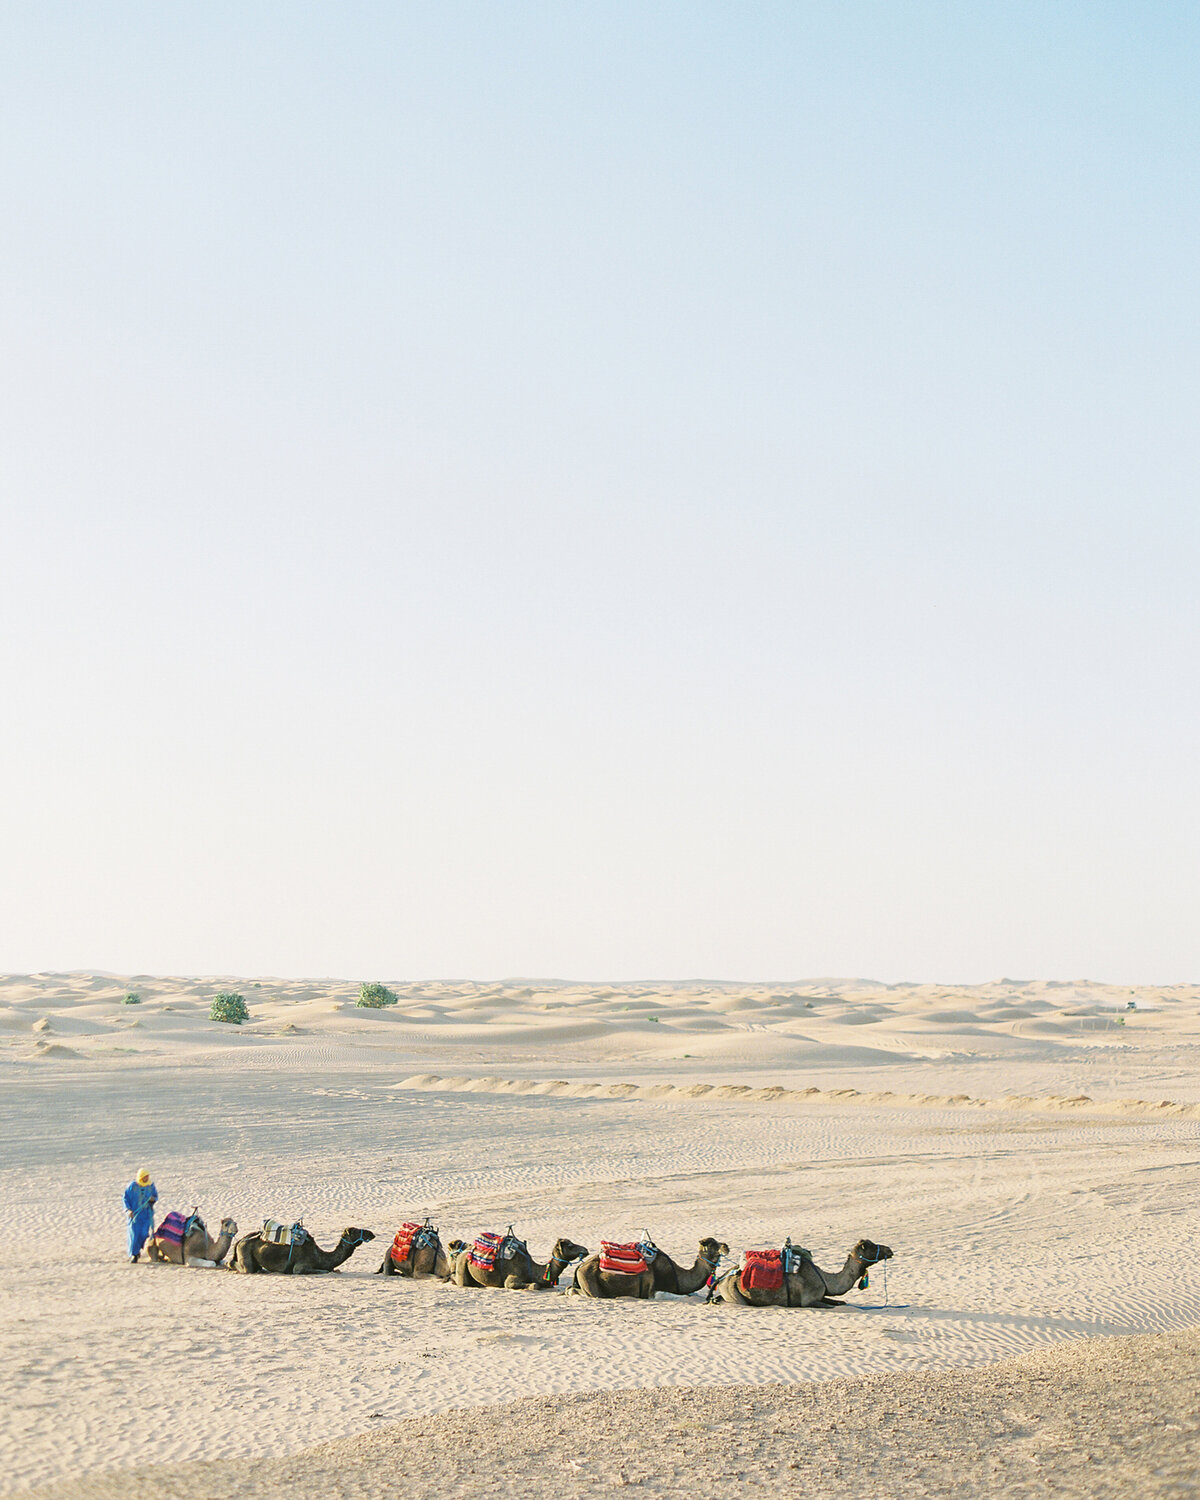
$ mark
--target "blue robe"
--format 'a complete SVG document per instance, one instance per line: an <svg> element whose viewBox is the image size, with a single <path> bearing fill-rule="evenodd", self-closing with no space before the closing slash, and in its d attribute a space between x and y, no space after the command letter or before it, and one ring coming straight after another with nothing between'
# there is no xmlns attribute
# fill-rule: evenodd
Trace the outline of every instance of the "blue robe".
<svg viewBox="0 0 1200 1500"><path fill-rule="evenodd" d="M128 1252L131 1257L137 1257L153 1229L153 1207L157 1200L157 1192L153 1183L143 1186L134 1180L125 1188L124 1205L130 1216L128 1223Z"/></svg>

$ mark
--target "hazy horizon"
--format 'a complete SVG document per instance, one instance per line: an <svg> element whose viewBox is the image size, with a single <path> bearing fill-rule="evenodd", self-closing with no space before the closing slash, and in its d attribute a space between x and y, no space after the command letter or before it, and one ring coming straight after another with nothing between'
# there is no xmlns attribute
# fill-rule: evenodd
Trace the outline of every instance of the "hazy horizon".
<svg viewBox="0 0 1200 1500"><path fill-rule="evenodd" d="M1200 282L1200 16L1187 6L785 4L397 5L79 8L15 3L0 16L0 183L5 203L0 428L0 970L234 974L723 974L755 983L785 972L963 984L1011 973L1156 985L1200 975L1200 588Z"/></svg>

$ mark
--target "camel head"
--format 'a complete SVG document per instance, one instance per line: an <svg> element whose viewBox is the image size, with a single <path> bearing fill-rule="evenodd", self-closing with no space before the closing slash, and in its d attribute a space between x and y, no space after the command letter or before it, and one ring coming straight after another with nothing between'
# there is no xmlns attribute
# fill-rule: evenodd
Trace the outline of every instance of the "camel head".
<svg viewBox="0 0 1200 1500"><path fill-rule="evenodd" d="M725 1243L711 1237L701 1240L699 1247L699 1257L714 1267L722 1255L728 1255L730 1247Z"/></svg>
<svg viewBox="0 0 1200 1500"><path fill-rule="evenodd" d="M342 1230L339 1238L341 1242L357 1246L374 1240L375 1234L369 1230L355 1227L349 1227Z"/></svg>
<svg viewBox="0 0 1200 1500"><path fill-rule="evenodd" d="M220 1234L227 1235L232 1239L238 1232L238 1226L235 1220L230 1217L223 1217L220 1223Z"/></svg>
<svg viewBox="0 0 1200 1500"><path fill-rule="evenodd" d="M893 1258L893 1252L891 1248L884 1245L880 1245L868 1239L860 1239L855 1245L850 1253L854 1257L869 1266L881 1261L885 1261Z"/></svg>
<svg viewBox="0 0 1200 1500"><path fill-rule="evenodd" d="M576 1260L583 1260L589 1253L587 1248L564 1237L557 1240L553 1248L551 1260L555 1262L560 1262L565 1266Z"/></svg>
<svg viewBox="0 0 1200 1500"><path fill-rule="evenodd" d="M556 1241L549 1261L546 1266L545 1277L546 1284L556 1286L560 1275L571 1262L585 1258L588 1253L587 1248L564 1237Z"/></svg>
<svg viewBox="0 0 1200 1500"><path fill-rule="evenodd" d="M447 1253L456 1255L466 1249L466 1242L460 1238L450 1239L446 1246Z"/></svg>

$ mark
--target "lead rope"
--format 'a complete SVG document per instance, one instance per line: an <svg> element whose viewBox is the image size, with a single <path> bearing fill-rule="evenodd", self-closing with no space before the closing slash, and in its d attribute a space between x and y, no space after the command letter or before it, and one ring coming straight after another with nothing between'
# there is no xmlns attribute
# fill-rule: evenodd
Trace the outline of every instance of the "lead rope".
<svg viewBox="0 0 1200 1500"><path fill-rule="evenodd" d="M859 1310L881 1311L892 1310L907 1310L912 1304L898 1304L893 1307L890 1303L888 1284L887 1261L883 1259L881 1263L883 1267L884 1299L883 1304L858 1304ZM863 1280L869 1285L869 1276L864 1276ZM859 1286L864 1285L861 1280Z"/></svg>

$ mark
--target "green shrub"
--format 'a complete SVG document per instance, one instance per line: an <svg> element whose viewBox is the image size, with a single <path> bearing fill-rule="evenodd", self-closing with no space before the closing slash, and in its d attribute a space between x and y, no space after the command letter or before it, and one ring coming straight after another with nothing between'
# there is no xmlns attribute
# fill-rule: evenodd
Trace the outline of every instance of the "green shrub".
<svg viewBox="0 0 1200 1500"><path fill-rule="evenodd" d="M139 994L135 992L129 992L124 995L122 1003L126 1005L137 1005L141 1003L141 998Z"/></svg>
<svg viewBox="0 0 1200 1500"><path fill-rule="evenodd" d="M238 993L222 992L214 996L210 1010L209 1018L216 1021L240 1025L251 1018L244 997Z"/></svg>
<svg viewBox="0 0 1200 1500"><path fill-rule="evenodd" d="M359 1008L382 1008L398 1004L398 996L387 987L379 983L369 983L365 982L360 985L359 996L356 1003Z"/></svg>

